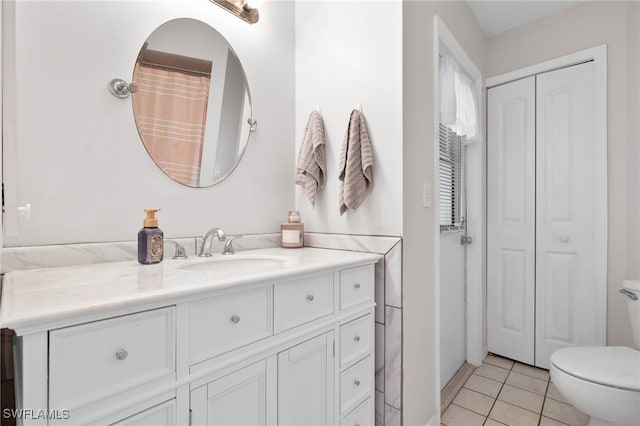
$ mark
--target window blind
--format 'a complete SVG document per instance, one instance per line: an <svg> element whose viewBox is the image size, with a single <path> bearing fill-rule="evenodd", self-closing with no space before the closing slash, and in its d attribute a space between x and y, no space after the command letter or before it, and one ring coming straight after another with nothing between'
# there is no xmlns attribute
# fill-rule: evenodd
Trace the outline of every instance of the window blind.
<svg viewBox="0 0 640 426"><path fill-rule="evenodd" d="M465 160L464 149L464 141L465 137L459 135L448 127L440 123L439 130L439 202L440 208L439 213L440 231L444 231L464 229L464 164Z"/></svg>

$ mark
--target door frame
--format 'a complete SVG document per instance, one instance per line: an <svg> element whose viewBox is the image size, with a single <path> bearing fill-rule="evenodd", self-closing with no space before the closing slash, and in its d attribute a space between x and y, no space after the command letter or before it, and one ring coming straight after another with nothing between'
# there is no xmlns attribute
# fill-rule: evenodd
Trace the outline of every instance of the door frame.
<svg viewBox="0 0 640 426"><path fill-rule="evenodd" d="M537 74L551 71L590 61L594 61L594 88L595 106L594 110L596 135L595 140L596 157L594 187L595 204L594 209L594 279L596 283L598 305L595 313L598 326L596 333L596 340L601 345L606 345L607 315L607 259L608 230L607 155L607 45L603 44L595 47L576 52L540 63L486 79L486 88L490 88Z"/></svg>
<svg viewBox="0 0 640 426"><path fill-rule="evenodd" d="M484 127L482 117L484 116L483 79L482 74L440 17L437 14L434 18L434 45L433 49L434 79L434 140L438 140L438 124L440 120L440 96L439 67L440 43L443 44L456 61L475 82L476 105L480 122L480 139L466 146L466 182L467 186L466 205L467 214L466 219L467 232L473 239L473 244L467 245L466 268L466 358L469 363L479 366L487 353L484 322L484 277L483 268L485 223L483 206L484 188L484 170L482 161L484 153ZM440 395L440 348L439 344L440 334L440 273L439 269L440 257L439 247L440 243L439 223L436 221L435 257L436 281L436 345L436 395ZM439 146L434 143L434 158L435 182L439 182L439 170L438 166ZM439 208L439 194L438 185L434 185L435 189L436 212ZM440 408L438 396L438 413Z"/></svg>

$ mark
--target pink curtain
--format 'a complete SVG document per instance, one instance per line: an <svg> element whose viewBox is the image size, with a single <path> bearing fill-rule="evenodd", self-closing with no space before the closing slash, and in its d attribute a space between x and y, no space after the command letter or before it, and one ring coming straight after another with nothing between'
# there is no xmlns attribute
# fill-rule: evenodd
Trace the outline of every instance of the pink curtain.
<svg viewBox="0 0 640 426"><path fill-rule="evenodd" d="M194 186L198 185L202 156L210 82L210 77L206 75L199 75L144 65L137 62L134 73L137 92L132 96L135 118L140 135L147 150L156 163L167 175L184 184Z"/></svg>

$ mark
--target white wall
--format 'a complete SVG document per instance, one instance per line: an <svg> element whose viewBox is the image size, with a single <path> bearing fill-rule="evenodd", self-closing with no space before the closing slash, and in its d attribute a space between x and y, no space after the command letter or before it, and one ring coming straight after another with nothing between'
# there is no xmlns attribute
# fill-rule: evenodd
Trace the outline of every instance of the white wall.
<svg viewBox="0 0 640 426"><path fill-rule="evenodd" d="M210 2L199 0L176 0L167 2L123 1L62 2L58 1L19 1L16 6L16 93L17 158L4 158L5 164L18 161L17 187L9 181L5 189L9 197L17 193L17 204L31 203L33 219L20 221L19 235L5 238L5 246L12 246L124 240L132 240L141 226L145 207L160 207L160 226L168 237L199 235L214 225L232 234L279 231L279 223L294 203L292 184L294 139L294 2L266 2L260 10L261 18L257 24L249 25ZM254 115L258 123L241 164L227 180L210 188L196 189L183 186L166 177L148 156L138 136L133 118L130 99L120 100L110 95L105 84L115 76L130 80L139 49L153 30L166 21L179 17L189 17L202 20L217 29L233 46L244 66L252 95Z"/></svg>
<svg viewBox="0 0 640 426"><path fill-rule="evenodd" d="M297 158L309 114L319 105L324 120L326 143L327 171L327 186L319 195L314 210L300 187L296 187L296 208L300 210L306 231L357 234L390 235L402 235L402 83L402 1L300 1L296 3L296 94L295 151L289 154ZM348 211L341 217L338 209L340 152L351 111L360 103L362 106L374 152L373 179L373 191L356 212ZM294 183L295 176L294 170L288 170L288 182Z"/></svg>
<svg viewBox="0 0 640 426"><path fill-rule="evenodd" d="M437 309L438 215L434 208L424 208L422 202L422 186L425 181L435 188L435 145L437 125L434 121L434 57L433 17L438 14L484 76L484 47L485 39L466 2L422 2L406 1L403 7L403 33L404 37L403 54L403 195L403 227L405 231L403 237L403 375L403 423L407 425L424 425L436 415L439 406L440 392L437 386L439 369L437 362L439 350L437 335Z"/></svg>
<svg viewBox="0 0 640 426"><path fill-rule="evenodd" d="M638 172L640 159L638 144L638 117L640 117L638 79L640 72L638 65L639 52L640 4L636 2L587 2L578 6L488 39L486 62L487 78L574 52L606 43L608 47L608 205L609 222L608 229L608 308L607 341L609 345L632 345L632 336L624 298L618 292L624 279L640 278L640 216L637 211L640 204L640 181Z"/></svg>

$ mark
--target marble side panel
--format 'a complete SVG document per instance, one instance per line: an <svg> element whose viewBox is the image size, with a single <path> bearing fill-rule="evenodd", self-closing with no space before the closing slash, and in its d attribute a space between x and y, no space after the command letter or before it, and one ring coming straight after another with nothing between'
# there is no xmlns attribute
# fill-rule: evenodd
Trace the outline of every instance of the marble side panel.
<svg viewBox="0 0 640 426"><path fill-rule="evenodd" d="M137 241L126 241L124 242L94 243L59 245L3 248L0 252L0 273L7 273L12 271L32 269L95 264L109 262L137 260ZM258 234L246 235L234 242L234 246L237 251L252 249L271 248L279 246L280 233L272 234ZM195 256L197 242L197 238L165 238L182 243L189 257ZM165 259L171 258L174 253L173 246L165 245ZM213 252L222 252L222 242L216 242L213 247Z"/></svg>
<svg viewBox="0 0 640 426"><path fill-rule="evenodd" d="M375 284L375 300L376 304L375 311L375 321L384 324L385 319L384 318L385 314L384 310L385 304L385 263L384 258L375 264L375 276L374 280Z"/></svg>
<svg viewBox="0 0 640 426"><path fill-rule="evenodd" d="M385 383L384 387L385 391L385 403L401 410L402 368L402 310L397 308L386 306L385 311Z"/></svg>
<svg viewBox="0 0 640 426"><path fill-rule="evenodd" d="M385 404L385 423L384 421L385 426L401 426L401 413L398 409L387 404Z"/></svg>
<svg viewBox="0 0 640 426"><path fill-rule="evenodd" d="M381 392L384 392L385 376L385 327L383 324L375 323L375 389Z"/></svg>
<svg viewBox="0 0 640 426"><path fill-rule="evenodd" d="M363 251L381 254L387 253L401 239L397 237L373 236L352 235L340 234L331 234L305 233L305 246L320 248L326 248L355 251Z"/></svg>
<svg viewBox="0 0 640 426"><path fill-rule="evenodd" d="M385 305L400 308L402 307L402 243L399 242L386 254L384 259L385 265L384 271L385 273Z"/></svg>

